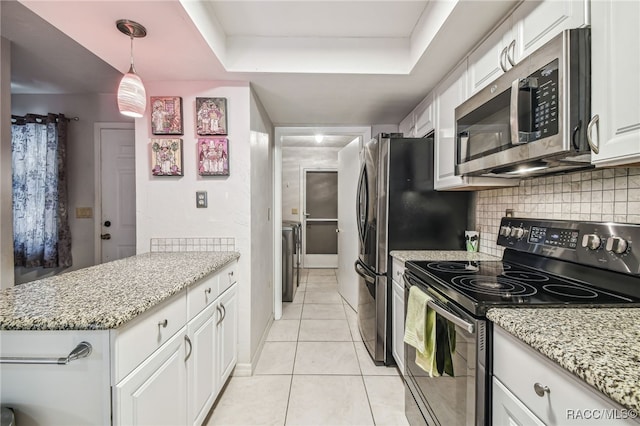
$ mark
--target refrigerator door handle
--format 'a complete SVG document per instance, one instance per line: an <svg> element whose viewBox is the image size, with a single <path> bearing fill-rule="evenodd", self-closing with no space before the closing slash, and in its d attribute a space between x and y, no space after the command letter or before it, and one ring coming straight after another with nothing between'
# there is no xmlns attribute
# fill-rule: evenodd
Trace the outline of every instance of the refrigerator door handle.
<svg viewBox="0 0 640 426"><path fill-rule="evenodd" d="M368 187L365 164L363 163L361 168L360 173L358 184L358 190L356 200L357 228L361 243L364 245L365 243L366 222L368 217ZM363 200L361 198L362 195L366 196L365 203L362 203ZM364 216L361 208L364 204ZM364 194L362 193L363 183L364 185Z"/></svg>

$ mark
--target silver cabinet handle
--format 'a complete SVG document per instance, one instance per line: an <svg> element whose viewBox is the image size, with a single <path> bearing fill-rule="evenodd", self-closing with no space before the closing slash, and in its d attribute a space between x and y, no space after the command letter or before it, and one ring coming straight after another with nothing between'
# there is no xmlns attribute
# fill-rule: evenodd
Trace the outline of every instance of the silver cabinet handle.
<svg viewBox="0 0 640 426"><path fill-rule="evenodd" d="M184 337L184 338L186 342L189 346L189 351L184 361L186 362L190 357L192 353L192 343L190 339L186 334Z"/></svg>
<svg viewBox="0 0 640 426"><path fill-rule="evenodd" d="M548 386L545 386L539 383L535 383L534 386L534 390L537 395L541 397L544 397L545 393L550 393L550 390Z"/></svg>
<svg viewBox="0 0 640 426"><path fill-rule="evenodd" d="M505 47L501 52L499 60L500 66L503 71L503 72L507 72L506 63L505 65L506 59L506 55L507 47Z"/></svg>
<svg viewBox="0 0 640 426"><path fill-rule="evenodd" d="M167 319L163 319L165 320L158 322L158 327L161 327L166 328L168 324L168 320Z"/></svg>
<svg viewBox="0 0 640 426"><path fill-rule="evenodd" d="M65 365L75 360L88 357L92 352L92 347L90 343L83 341L76 346L66 357L54 358L24 357L0 357L0 364L50 364Z"/></svg>
<svg viewBox="0 0 640 426"><path fill-rule="evenodd" d="M506 50L506 57L511 66L515 66L516 64L514 59L515 53L516 40L513 40L508 46ZM509 52L514 52L512 53Z"/></svg>
<svg viewBox="0 0 640 426"><path fill-rule="evenodd" d="M599 154L599 115L595 114L592 118L587 127L587 140L589 145L594 154ZM592 135L594 126L596 127L597 137L597 144L594 144Z"/></svg>
<svg viewBox="0 0 640 426"><path fill-rule="evenodd" d="M220 319L216 322L216 326L220 325L224 318L223 312L220 307L221 306L216 306L216 310L220 313Z"/></svg>
<svg viewBox="0 0 640 426"><path fill-rule="evenodd" d="M210 287L204 290L205 294L210 294L212 290L211 289Z"/></svg>
<svg viewBox="0 0 640 426"><path fill-rule="evenodd" d="M225 306L221 303L220 304L221 309L222 307L223 315L221 319L221 323L226 317L226 310Z"/></svg>
<svg viewBox="0 0 640 426"><path fill-rule="evenodd" d="M233 277L234 273L233 271L232 271L227 274L231 277Z"/></svg>

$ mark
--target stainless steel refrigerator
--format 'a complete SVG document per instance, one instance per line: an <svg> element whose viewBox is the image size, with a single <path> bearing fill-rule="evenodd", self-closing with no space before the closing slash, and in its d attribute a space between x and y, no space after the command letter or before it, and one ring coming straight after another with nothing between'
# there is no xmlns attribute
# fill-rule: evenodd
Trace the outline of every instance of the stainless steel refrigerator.
<svg viewBox="0 0 640 426"><path fill-rule="evenodd" d="M357 193L357 218L360 252L354 268L359 275L358 320L361 335L370 355L376 364L393 365L394 361L391 352L391 262L389 254L392 250L452 250L464 248L464 232L468 225L470 194L465 192L443 192L434 190L434 143L433 134L423 138L403 138L401 134L381 134L364 145L361 151L361 168Z"/></svg>

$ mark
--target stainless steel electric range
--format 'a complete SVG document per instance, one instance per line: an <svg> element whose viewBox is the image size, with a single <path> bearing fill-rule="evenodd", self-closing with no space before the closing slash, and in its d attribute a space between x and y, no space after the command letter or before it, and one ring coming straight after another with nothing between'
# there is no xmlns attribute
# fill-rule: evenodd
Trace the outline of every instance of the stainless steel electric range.
<svg viewBox="0 0 640 426"><path fill-rule="evenodd" d="M453 357L454 376L444 374L439 377L432 377L415 364L415 348L405 344L406 415L411 424L460 425L478 425L491 424L491 403L490 386L492 371L492 326L484 315L491 307L609 307L640 306L640 225L628 224L502 218L497 243L505 248L502 260L493 261L412 261L406 263L405 279L405 304L411 287L416 285L430 296L429 307L435 310L438 326L456 329L448 336L455 336L455 350ZM438 350L436 357L439 371L444 367L444 355ZM440 335L441 328L435 332Z"/></svg>

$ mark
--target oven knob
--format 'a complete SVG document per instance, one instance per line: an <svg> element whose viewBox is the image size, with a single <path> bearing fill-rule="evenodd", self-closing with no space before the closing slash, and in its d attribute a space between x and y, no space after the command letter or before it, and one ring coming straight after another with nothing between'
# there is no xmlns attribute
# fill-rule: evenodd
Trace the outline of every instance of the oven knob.
<svg viewBox="0 0 640 426"><path fill-rule="evenodd" d="M507 226L501 226L500 231L500 235L505 237L509 237L511 233L511 227Z"/></svg>
<svg viewBox="0 0 640 426"><path fill-rule="evenodd" d="M523 237L524 233L524 229L521 227L513 227L511 231L511 236L516 238L519 239Z"/></svg>
<svg viewBox="0 0 640 426"><path fill-rule="evenodd" d="M627 241L622 238L613 236L608 238L606 244L606 250L610 251L617 254L621 254L627 251L628 245Z"/></svg>
<svg viewBox="0 0 640 426"><path fill-rule="evenodd" d="M583 236L582 243L582 247L584 247L590 250L596 250L601 247L602 242L599 236L598 236L594 234L586 234Z"/></svg>

